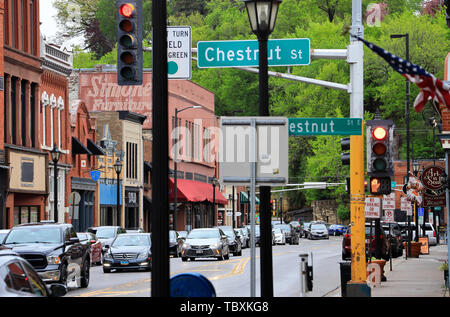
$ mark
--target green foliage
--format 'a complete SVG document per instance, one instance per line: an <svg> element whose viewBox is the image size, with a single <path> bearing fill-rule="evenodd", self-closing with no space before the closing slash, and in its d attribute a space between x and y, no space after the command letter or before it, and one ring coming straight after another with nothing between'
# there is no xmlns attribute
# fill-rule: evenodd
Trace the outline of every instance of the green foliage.
<svg viewBox="0 0 450 317"><path fill-rule="evenodd" d="M340 220L345 222L346 221L350 219L350 212L349 208L345 205L340 203L337 209L337 216Z"/></svg>

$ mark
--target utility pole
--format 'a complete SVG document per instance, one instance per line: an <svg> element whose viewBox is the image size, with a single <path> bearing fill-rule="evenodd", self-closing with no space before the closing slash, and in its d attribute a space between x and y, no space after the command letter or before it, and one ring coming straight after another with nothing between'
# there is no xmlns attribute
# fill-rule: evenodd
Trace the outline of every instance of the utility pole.
<svg viewBox="0 0 450 317"><path fill-rule="evenodd" d="M352 297L363 297L370 296L370 289L366 282L365 230L365 215L364 204L365 200L364 185L364 125L363 123L361 135L352 135L350 138L350 199L352 234L351 237L351 280L347 286L347 296ZM349 52L347 61L350 65L350 72L352 87L352 91L350 95L350 118L363 118L364 111L363 102L363 43L350 35L350 44L348 47ZM362 5L361 0L352 0L352 19L351 34L364 38L364 28L362 22Z"/></svg>

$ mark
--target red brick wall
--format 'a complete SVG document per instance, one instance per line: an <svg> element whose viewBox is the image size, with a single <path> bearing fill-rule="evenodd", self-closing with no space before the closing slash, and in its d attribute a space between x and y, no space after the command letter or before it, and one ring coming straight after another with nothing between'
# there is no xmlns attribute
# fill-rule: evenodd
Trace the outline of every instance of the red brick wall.
<svg viewBox="0 0 450 317"><path fill-rule="evenodd" d="M3 125L4 111L4 92L2 89L0 92L0 126L2 127L0 130L0 150L4 150L4 129ZM2 26L0 29L0 77L4 77L4 51L3 47L4 39L4 29ZM4 0L0 0L0 25L4 26L3 18L4 20Z"/></svg>

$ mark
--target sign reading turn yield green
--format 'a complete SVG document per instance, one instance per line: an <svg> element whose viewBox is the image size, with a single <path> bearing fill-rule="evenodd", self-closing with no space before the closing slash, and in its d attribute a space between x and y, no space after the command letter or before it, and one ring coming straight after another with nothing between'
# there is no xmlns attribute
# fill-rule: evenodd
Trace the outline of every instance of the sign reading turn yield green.
<svg viewBox="0 0 450 317"><path fill-rule="evenodd" d="M362 135L362 119L354 118L289 118L289 136L300 136L323 135Z"/></svg>
<svg viewBox="0 0 450 317"><path fill-rule="evenodd" d="M197 45L198 67L201 68L249 67L255 67L259 66L259 45L257 40L239 40L235 41L199 41ZM310 39L274 39L268 41L268 66L285 66L310 65Z"/></svg>

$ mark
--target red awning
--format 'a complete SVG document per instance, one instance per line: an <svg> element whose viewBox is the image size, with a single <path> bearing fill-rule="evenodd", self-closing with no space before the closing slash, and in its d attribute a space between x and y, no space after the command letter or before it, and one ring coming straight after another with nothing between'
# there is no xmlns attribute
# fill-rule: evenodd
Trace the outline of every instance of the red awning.
<svg viewBox="0 0 450 317"><path fill-rule="evenodd" d="M206 201L213 202L213 188L212 184L191 180L177 179L177 202L201 202ZM219 186L215 186L215 203L224 205L228 203L227 199L223 195L220 191ZM173 178L169 178L169 187L170 191L169 198L170 202L173 202L174 196L174 182Z"/></svg>

